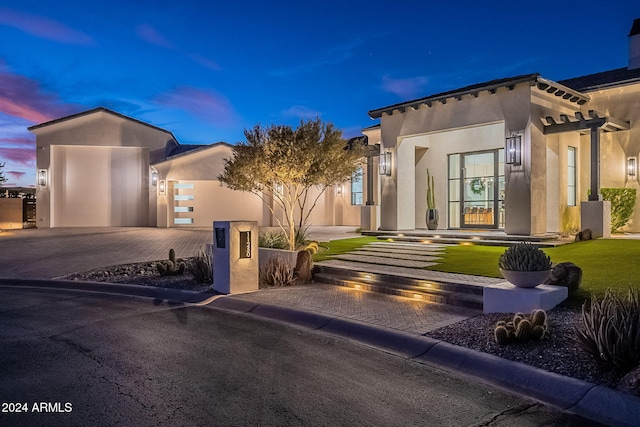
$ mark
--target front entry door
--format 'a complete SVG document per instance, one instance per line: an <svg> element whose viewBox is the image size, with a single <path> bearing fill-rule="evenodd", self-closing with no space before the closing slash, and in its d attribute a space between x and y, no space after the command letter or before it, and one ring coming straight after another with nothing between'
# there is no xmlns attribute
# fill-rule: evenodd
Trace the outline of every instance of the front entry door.
<svg viewBox="0 0 640 427"><path fill-rule="evenodd" d="M462 180L461 181L461 193L462 197L460 223L462 228L474 228L495 229L504 227L504 168L503 157L504 149L492 151L462 154L460 163Z"/></svg>

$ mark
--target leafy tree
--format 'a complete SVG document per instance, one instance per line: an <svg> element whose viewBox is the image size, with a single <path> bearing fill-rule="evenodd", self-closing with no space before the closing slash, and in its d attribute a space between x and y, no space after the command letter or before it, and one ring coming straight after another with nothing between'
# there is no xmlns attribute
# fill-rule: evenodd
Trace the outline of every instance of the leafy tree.
<svg viewBox="0 0 640 427"><path fill-rule="evenodd" d="M297 129L284 125L271 125L263 128L260 124L244 131L246 141L238 143L233 149L233 158L225 160L224 171L218 178L223 184L232 189L251 192L259 197L275 217L278 224L288 237L289 250L296 250L296 213L299 219L298 230L305 226L310 214L327 187L344 182L356 171L362 154L360 147L350 150L344 149L347 143L342 137L342 132L329 123L323 123L320 119L301 121ZM284 217L281 221L276 214L276 206L282 210ZM314 188L319 190L315 199L310 191Z"/></svg>
<svg viewBox="0 0 640 427"><path fill-rule="evenodd" d="M3 168L5 167L5 163L0 163L0 188L7 180L5 176L4 177Z"/></svg>

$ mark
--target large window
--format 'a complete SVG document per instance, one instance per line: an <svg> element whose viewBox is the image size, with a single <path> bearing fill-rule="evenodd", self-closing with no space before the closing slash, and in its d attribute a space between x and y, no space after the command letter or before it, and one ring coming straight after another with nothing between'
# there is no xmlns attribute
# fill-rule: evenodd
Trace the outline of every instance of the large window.
<svg viewBox="0 0 640 427"><path fill-rule="evenodd" d="M576 206L577 202L576 181L577 181L576 154L576 147L568 147L567 166L567 206Z"/></svg>
<svg viewBox="0 0 640 427"><path fill-rule="evenodd" d="M363 171L360 166L352 175L351 184L351 205L364 205L363 196Z"/></svg>

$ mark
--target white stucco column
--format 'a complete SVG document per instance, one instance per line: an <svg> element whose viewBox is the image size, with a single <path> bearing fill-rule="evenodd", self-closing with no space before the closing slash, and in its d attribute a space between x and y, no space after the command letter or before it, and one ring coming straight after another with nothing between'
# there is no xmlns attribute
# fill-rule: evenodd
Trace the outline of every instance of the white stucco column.
<svg viewBox="0 0 640 427"><path fill-rule="evenodd" d="M404 141L399 144L396 153L396 168L395 166L397 189L397 230L415 230L415 146Z"/></svg>

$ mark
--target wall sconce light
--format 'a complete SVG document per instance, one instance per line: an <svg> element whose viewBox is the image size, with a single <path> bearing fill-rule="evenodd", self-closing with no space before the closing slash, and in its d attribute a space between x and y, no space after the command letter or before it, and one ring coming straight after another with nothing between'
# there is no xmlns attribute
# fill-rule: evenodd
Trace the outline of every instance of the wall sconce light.
<svg viewBox="0 0 640 427"><path fill-rule="evenodd" d="M159 190L160 194L165 194L166 188L166 184L165 180L160 180L159 185Z"/></svg>
<svg viewBox="0 0 640 427"><path fill-rule="evenodd" d="M637 158L635 157L628 157L627 160L627 175L630 177L634 177L636 176L637 164Z"/></svg>
<svg viewBox="0 0 640 427"><path fill-rule="evenodd" d="M156 186L158 181L158 173L155 171L153 171L151 175L151 180L152 186Z"/></svg>
<svg viewBox="0 0 640 427"><path fill-rule="evenodd" d="M336 184L336 196L341 198L343 190L342 184Z"/></svg>
<svg viewBox="0 0 640 427"><path fill-rule="evenodd" d="M42 186L46 186L47 184L47 171L45 170L39 170L38 175L38 185Z"/></svg>
<svg viewBox="0 0 640 427"><path fill-rule="evenodd" d="M522 139L521 135L513 135L506 138L505 164L514 165L521 165L521 159Z"/></svg>
<svg viewBox="0 0 640 427"><path fill-rule="evenodd" d="M379 174L383 176L391 176L391 152L380 153L379 170Z"/></svg>

